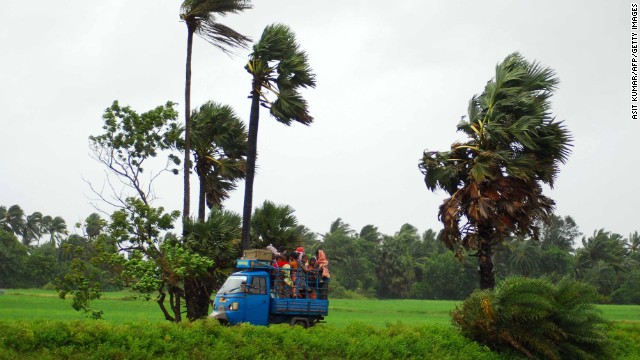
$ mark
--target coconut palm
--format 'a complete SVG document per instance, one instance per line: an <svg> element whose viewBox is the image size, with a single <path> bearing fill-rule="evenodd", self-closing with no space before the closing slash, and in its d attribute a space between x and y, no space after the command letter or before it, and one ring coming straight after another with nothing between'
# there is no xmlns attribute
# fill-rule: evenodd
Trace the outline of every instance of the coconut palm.
<svg viewBox="0 0 640 360"><path fill-rule="evenodd" d="M255 173L260 106L268 108L272 116L278 121L286 125L296 122L306 125L310 124L313 120L308 111L307 103L299 93L300 88L315 87L315 77L308 63L307 54L301 49L296 41L294 33L286 26L281 24L273 24L265 28L259 41L254 44L246 69L252 75L252 86L250 96L252 100L250 117L247 159L247 168L243 214L242 245L244 249L248 248L250 239L253 190L253 185ZM273 99L269 99L269 94L274 95Z"/></svg>
<svg viewBox="0 0 640 360"><path fill-rule="evenodd" d="M189 183L190 159L190 122L191 62L193 43L193 35L197 34L211 44L224 52L229 53L231 49L245 46L251 39L216 21L218 17L241 12L252 7L249 0L184 0L181 7L180 19L186 23L188 32L185 83L185 150L184 173L184 197L183 218L188 218L190 209L190 188Z"/></svg>
<svg viewBox="0 0 640 360"><path fill-rule="evenodd" d="M628 254L628 250L625 245L625 239L619 234L608 232L603 229L599 229L593 233L592 237L582 237L582 247L576 251L576 266L579 277L582 271L591 267L595 267L598 262L602 262L616 271L620 271L624 270L624 262L625 258Z"/></svg>
<svg viewBox="0 0 640 360"><path fill-rule="evenodd" d="M236 188L236 182L245 176L245 161L247 142L246 127L230 106L224 105L209 101L196 110L192 111L191 120L192 145L195 161L195 170L199 177L200 185L198 219L203 222L205 221L205 204L210 209L214 206L221 207L222 201L229 197L229 192Z"/></svg>
<svg viewBox="0 0 640 360"><path fill-rule="evenodd" d="M103 229L107 226L107 221L101 218L99 214L95 213L91 213L85 220L85 229L86 235L90 240L101 234Z"/></svg>
<svg viewBox="0 0 640 360"><path fill-rule="evenodd" d="M24 212L19 205L13 205L7 209L5 206L0 206L0 228L4 230L12 233L16 235L20 235L25 223Z"/></svg>
<svg viewBox="0 0 640 360"><path fill-rule="evenodd" d="M42 224L44 232L50 234L50 242L54 247L58 241L61 240L61 235L67 234L67 229L66 224L64 219L58 216L53 218L47 215L42 218Z"/></svg>
<svg viewBox="0 0 640 360"><path fill-rule="evenodd" d="M470 99L467 119L462 119L457 128L469 138L465 141L452 144L450 151L425 151L419 166L424 175L427 188L432 191L443 189L450 195L439 208L439 219L445 224L440 239L461 258L463 249L476 249L480 268L480 288L493 288L495 283L493 271L492 247L511 234L537 236L538 231L535 221L546 218L554 209L554 201L542 194L542 183L553 187L561 163L565 163L570 153L571 139L569 132L561 122L556 122L550 111L550 98L559 82L552 69L527 61L519 53L513 53L497 66L495 78L488 82L483 93Z"/></svg>
<svg viewBox="0 0 640 360"><path fill-rule="evenodd" d="M628 250L630 254L636 254L640 253L640 235L637 230L634 233L630 233L629 237L626 242L626 245Z"/></svg>
<svg viewBox="0 0 640 360"><path fill-rule="evenodd" d="M39 240L42 235L43 228L42 227L43 215L39 212L35 212L31 215L27 216L24 225L21 232L22 234L22 243L28 247L35 239L39 242Z"/></svg>

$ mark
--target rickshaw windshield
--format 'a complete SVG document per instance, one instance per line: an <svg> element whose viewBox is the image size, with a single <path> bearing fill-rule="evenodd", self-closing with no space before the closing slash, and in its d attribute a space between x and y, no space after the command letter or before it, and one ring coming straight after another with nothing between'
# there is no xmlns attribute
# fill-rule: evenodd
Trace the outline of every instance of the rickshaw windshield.
<svg viewBox="0 0 640 360"><path fill-rule="evenodd" d="M243 284L246 284L247 280L247 276L230 276L223 285L217 293L223 295L239 293L243 292Z"/></svg>

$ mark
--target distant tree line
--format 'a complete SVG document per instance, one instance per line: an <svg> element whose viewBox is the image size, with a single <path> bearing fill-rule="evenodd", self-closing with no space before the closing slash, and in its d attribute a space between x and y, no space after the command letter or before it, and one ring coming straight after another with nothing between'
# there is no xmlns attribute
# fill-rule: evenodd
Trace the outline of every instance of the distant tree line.
<svg viewBox="0 0 640 360"><path fill-rule="evenodd" d="M316 234L297 222L293 208L266 201L253 212L251 247L265 247L270 244L282 248L292 248L302 244L309 254L320 247L328 254L332 276L331 293L333 297L396 299L464 299L479 287L476 253L465 253L462 262L438 240L438 232L430 229L421 233L413 225L405 224L393 235L381 234L374 225L366 225L359 231L354 230L340 218L334 221L326 234ZM510 237L495 250L494 258L496 279L500 280L515 275L536 278L545 277L556 282L567 276L593 285L605 299L618 304L640 304L640 234L636 231L626 237L601 229L584 237L571 216L552 215L547 223L538 224L541 230L538 241L527 237ZM77 233L68 235L66 229L56 232L54 242L27 241L32 236L23 229L28 219L17 204L8 209L0 205L0 288L54 287L63 283L65 275L71 274L74 261L85 264L84 273L103 290L114 290L129 286L147 293L151 293L143 277L131 271L123 271L107 261L95 262L96 253L117 253L115 237L122 227L114 220L108 222L95 213L87 217L83 223L76 224ZM236 248L220 249L230 253L216 256L217 262L239 255L240 216L229 212L224 216L215 211L208 221L227 222L227 231L233 232L236 240L228 245ZM194 221L190 229L194 236L204 236L208 229L224 227ZM168 232L159 241L164 252L176 236ZM232 268L233 264L226 264L225 268ZM578 240L580 247L573 249ZM218 275L224 279L225 271ZM140 267L144 259L138 259Z"/></svg>

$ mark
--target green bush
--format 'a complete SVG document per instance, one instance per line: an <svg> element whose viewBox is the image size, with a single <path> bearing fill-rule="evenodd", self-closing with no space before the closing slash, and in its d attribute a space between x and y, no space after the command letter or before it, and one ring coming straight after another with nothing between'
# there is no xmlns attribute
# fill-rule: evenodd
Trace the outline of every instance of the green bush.
<svg viewBox="0 0 640 360"><path fill-rule="evenodd" d="M514 359L512 355L496 354L462 336L451 326L425 325L413 326L396 323L381 327L356 322L343 329L321 324L308 329L281 324L267 327L247 325L224 327L213 321L175 324L167 323L132 323L124 325L113 325L106 321L0 322L0 359L160 359L310 359L478 359L482 360L503 359Z"/></svg>
<svg viewBox="0 0 640 360"><path fill-rule="evenodd" d="M553 284L547 279L537 279L514 277L505 280L492 291L487 290L475 292L452 312L453 323L460 328L463 335L497 350L514 349L530 357L538 357L548 359L594 359L605 358L607 354L606 322L593 303L599 298L594 287L565 278L557 284Z"/></svg>

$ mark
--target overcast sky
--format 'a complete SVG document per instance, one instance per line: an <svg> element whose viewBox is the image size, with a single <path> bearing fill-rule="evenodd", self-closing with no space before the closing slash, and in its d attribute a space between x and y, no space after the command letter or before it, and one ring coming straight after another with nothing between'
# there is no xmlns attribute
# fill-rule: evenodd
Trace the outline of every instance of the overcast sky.
<svg viewBox="0 0 640 360"><path fill-rule="evenodd" d="M427 191L417 165L424 150L445 150L462 135L454 131L470 100L495 73L495 65L515 50L556 70L561 83L552 101L554 114L565 122L575 139L573 153L548 196L556 200L558 215L571 215L586 235L601 227L625 235L640 228L638 209L640 201L640 166L637 144L640 122L630 120L630 1L495 1L259 0L252 10L220 20L240 32L257 40L265 26L279 21L292 27L317 76L317 88L304 93L315 121L309 128L298 124L287 128L262 111L258 147L258 168L254 189L254 207L266 199L293 207L300 222L319 234L327 232L332 221L339 217L357 230L370 223L389 235L408 222L421 230L441 228L436 211L447 194ZM105 179L102 167L89 157L88 136L101 132L103 110L116 99L142 113L169 100L177 102L183 119L186 27L179 19L180 1L150 0L69 0L61 2L2 0L0 4L0 206L18 204L26 211L62 216L71 226L94 211L88 200L92 195L83 177L100 186ZM192 107L211 100L231 105L248 122L250 79L244 68L249 50L239 51L236 57L228 57L199 38L194 41ZM172 210L182 210L182 176L167 175L156 183L157 205ZM226 203L227 208L242 212L243 183ZM196 180L192 184L192 213L196 213Z"/></svg>

